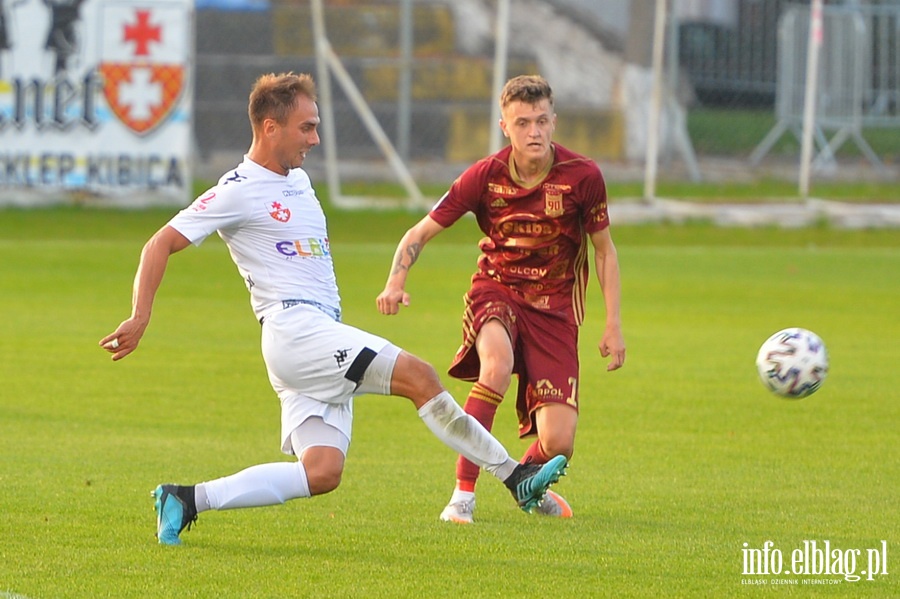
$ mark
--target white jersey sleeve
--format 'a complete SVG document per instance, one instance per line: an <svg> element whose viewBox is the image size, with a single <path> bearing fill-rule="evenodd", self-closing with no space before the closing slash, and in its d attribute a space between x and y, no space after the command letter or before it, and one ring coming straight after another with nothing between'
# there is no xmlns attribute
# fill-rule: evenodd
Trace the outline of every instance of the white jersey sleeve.
<svg viewBox="0 0 900 599"><path fill-rule="evenodd" d="M325 217L307 174L300 169L294 169L286 176L278 175L246 158L236 169L225 174L216 185L171 219L169 224L197 246L215 231L223 239L251 295L251 305L257 318L262 318L284 307L290 301L302 300L319 304L340 313L340 299L336 282Z"/></svg>

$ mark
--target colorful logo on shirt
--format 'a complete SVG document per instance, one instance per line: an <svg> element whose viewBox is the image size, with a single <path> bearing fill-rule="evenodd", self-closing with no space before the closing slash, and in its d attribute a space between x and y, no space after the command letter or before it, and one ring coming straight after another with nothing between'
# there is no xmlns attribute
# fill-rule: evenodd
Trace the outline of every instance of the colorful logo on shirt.
<svg viewBox="0 0 900 599"><path fill-rule="evenodd" d="M281 203L276 201L277 202L271 202L266 204L267 211L272 218L280 222L285 223L289 221L291 216L290 210Z"/></svg>
<svg viewBox="0 0 900 599"><path fill-rule="evenodd" d="M330 245L328 239L314 238L308 238L302 240L282 241L275 244L276 250L281 254L289 258L300 257L309 257L322 258L330 255Z"/></svg>

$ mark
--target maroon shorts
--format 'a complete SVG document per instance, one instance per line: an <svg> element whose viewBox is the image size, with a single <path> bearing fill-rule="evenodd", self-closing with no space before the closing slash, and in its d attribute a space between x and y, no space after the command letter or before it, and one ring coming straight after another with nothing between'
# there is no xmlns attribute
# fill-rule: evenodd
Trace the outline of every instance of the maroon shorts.
<svg viewBox="0 0 900 599"><path fill-rule="evenodd" d="M484 323L491 319L497 319L505 326L510 336L514 353L514 372L519 378L516 406L519 423L519 436L523 437L537 433L533 415L538 406L553 403L567 404L578 410L578 327L564 315L542 312L531 307L504 286L490 282L475 282L464 298L466 306L463 321L463 342L457 353L449 370L450 375L461 380L474 381L479 378L480 360L475 347L475 340Z"/></svg>

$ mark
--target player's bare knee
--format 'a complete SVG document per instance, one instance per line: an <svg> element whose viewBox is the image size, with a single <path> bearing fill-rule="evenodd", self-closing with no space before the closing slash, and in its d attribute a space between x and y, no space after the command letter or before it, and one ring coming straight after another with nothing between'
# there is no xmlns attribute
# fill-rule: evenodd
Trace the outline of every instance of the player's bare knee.
<svg viewBox="0 0 900 599"><path fill-rule="evenodd" d="M551 458L559 455L563 455L570 460L574 452L574 438L563 435L549 435L540 438L541 448L544 454Z"/></svg>
<svg viewBox="0 0 900 599"><path fill-rule="evenodd" d="M507 360L503 357L491 356L486 355L481 357L478 382L495 392L501 395L505 394L511 384L513 365L512 359Z"/></svg>
<svg viewBox="0 0 900 599"><path fill-rule="evenodd" d="M321 495L332 491L338 487L341 481L344 464L344 455L339 449L329 446L313 446L305 450L300 457L306 476L311 495Z"/></svg>
<svg viewBox="0 0 900 599"><path fill-rule="evenodd" d="M328 493L336 489L340 484L342 477L342 468L328 465L324 465L311 468L307 468L307 477L311 495L319 495Z"/></svg>
<svg viewBox="0 0 900 599"><path fill-rule="evenodd" d="M479 374L478 382L495 392L504 396L511 383L512 365L507 366L493 365L485 365L483 361Z"/></svg>
<svg viewBox="0 0 900 599"><path fill-rule="evenodd" d="M401 352L394 369L391 385L392 393L412 400L415 405L419 407L444 390L438 374L431 364L407 352Z"/></svg>

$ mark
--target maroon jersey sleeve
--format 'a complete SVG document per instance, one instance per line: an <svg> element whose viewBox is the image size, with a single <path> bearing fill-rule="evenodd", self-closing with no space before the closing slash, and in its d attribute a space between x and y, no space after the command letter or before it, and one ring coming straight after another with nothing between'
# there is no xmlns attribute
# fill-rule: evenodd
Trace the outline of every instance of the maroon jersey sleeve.
<svg viewBox="0 0 900 599"><path fill-rule="evenodd" d="M497 155L492 155L475 163L463 172L453 183L449 189L432 209L430 215L437 223L446 228L452 225L462 216L469 211L478 214L480 201L487 188L487 183L491 168L497 159Z"/></svg>
<svg viewBox="0 0 900 599"><path fill-rule="evenodd" d="M567 179L574 182L575 191L574 196L580 204L580 209L583 216L582 226L588 235L592 234L609 226L609 220L606 187L601 171L595 162L570 152L560 146L556 146L562 164L568 164Z"/></svg>

